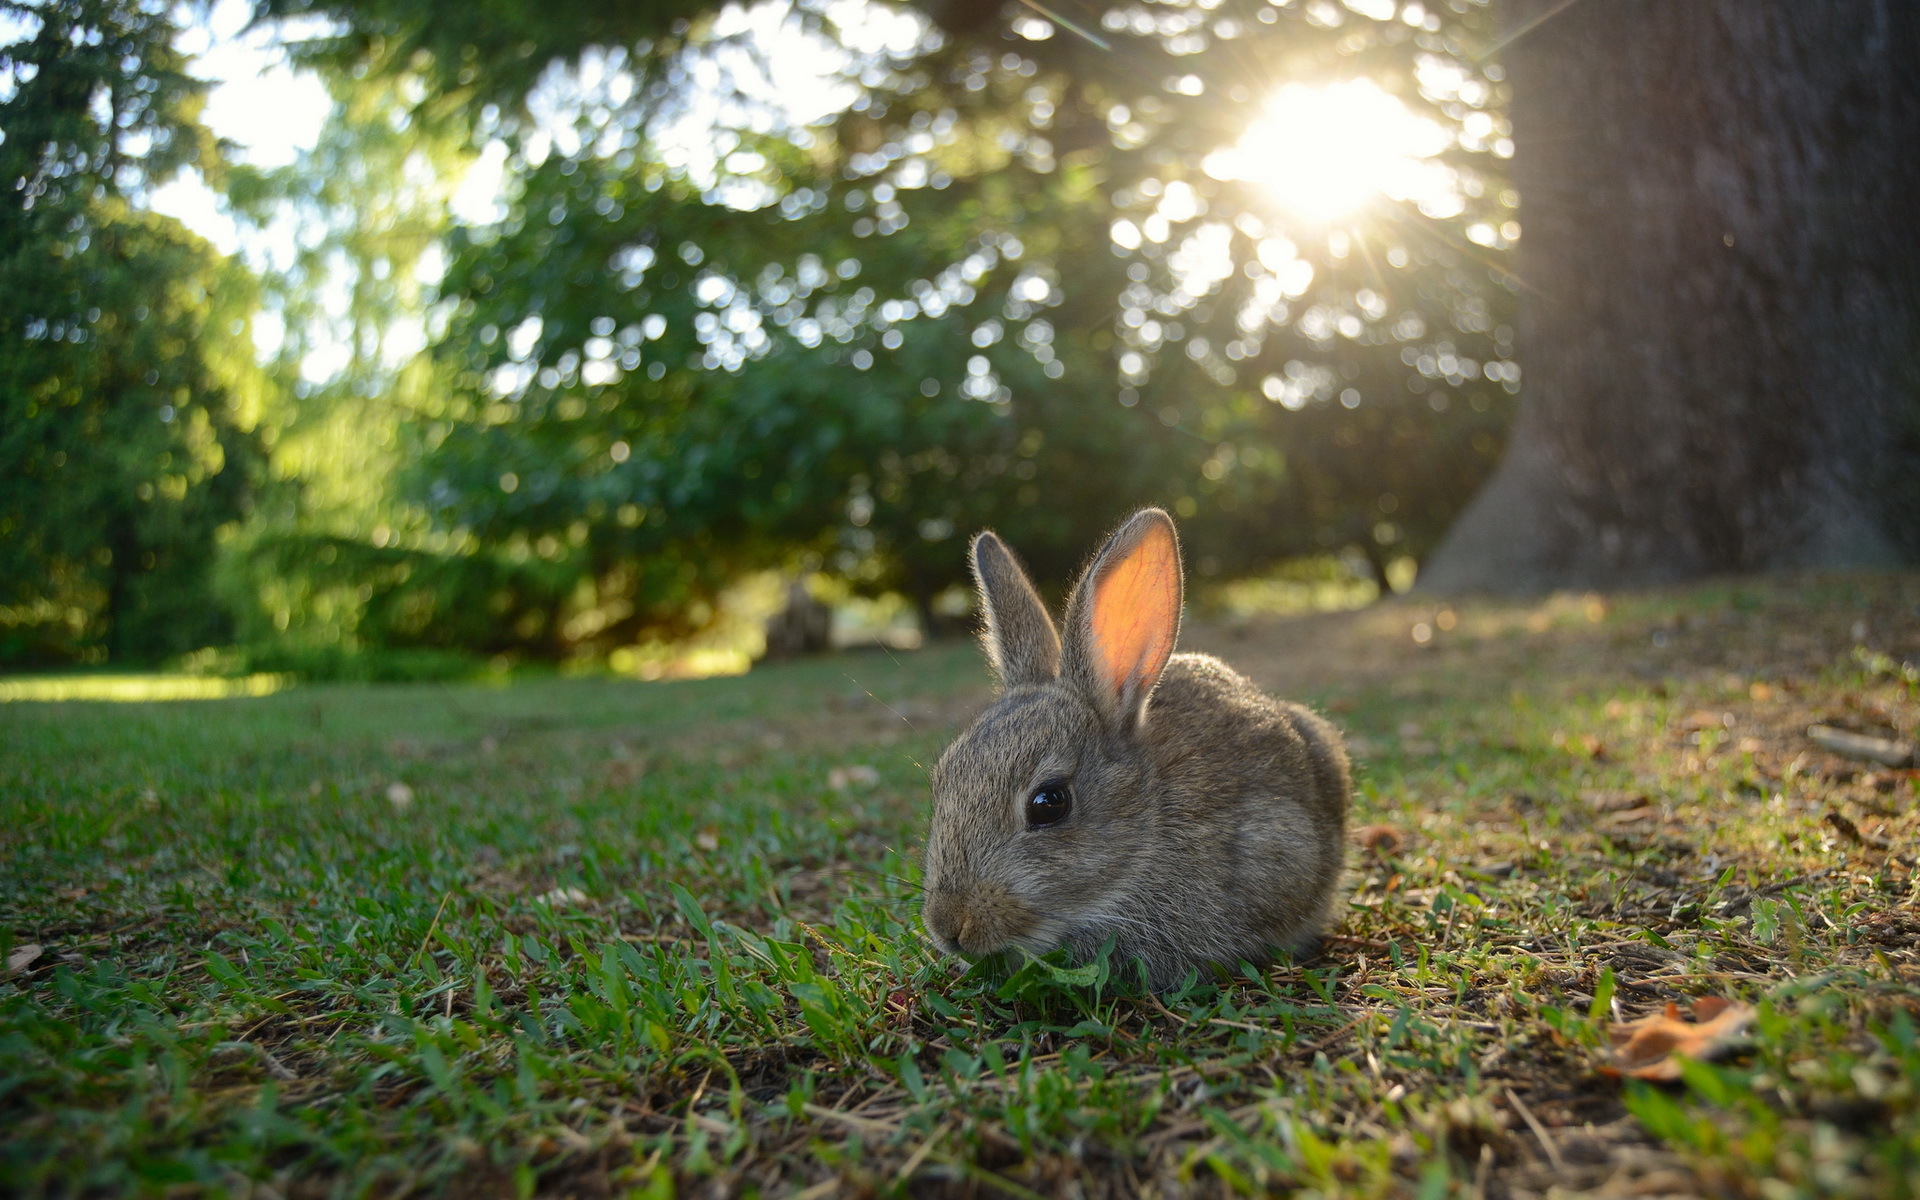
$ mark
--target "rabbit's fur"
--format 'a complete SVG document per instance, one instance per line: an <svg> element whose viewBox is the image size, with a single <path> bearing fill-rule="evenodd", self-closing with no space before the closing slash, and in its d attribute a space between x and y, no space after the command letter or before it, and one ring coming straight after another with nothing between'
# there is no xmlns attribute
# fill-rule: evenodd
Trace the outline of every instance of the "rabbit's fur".
<svg viewBox="0 0 1920 1200"><path fill-rule="evenodd" d="M1301 706L1274 701L1222 662L1200 654L1172 654L1180 617L1182 586L1177 536L1165 512L1147 508L1118 529L1084 573L1068 602L1063 642L1019 563L992 532L977 535L971 557L986 616L983 643L1003 689L997 699L945 752L933 772L934 807L924 864L924 923L941 951L976 956L1016 947L1038 955L1064 945L1083 957L1111 938L1121 956L1141 959L1154 988L1176 985L1191 966L1255 961L1313 943L1327 919L1343 864L1344 826L1351 791L1347 757L1336 729ZM1066 816L1046 825L1030 823L1029 797L1057 783L1071 796Z"/></svg>

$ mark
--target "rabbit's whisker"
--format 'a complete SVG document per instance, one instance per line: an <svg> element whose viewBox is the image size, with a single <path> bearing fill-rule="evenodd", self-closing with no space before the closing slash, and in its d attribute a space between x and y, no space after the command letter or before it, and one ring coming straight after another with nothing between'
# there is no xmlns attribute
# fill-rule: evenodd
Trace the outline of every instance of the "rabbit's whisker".
<svg viewBox="0 0 1920 1200"><path fill-rule="evenodd" d="M873 694L870 690L853 678L850 673L842 672L844 676L872 700L904 722L916 735L920 732L911 720Z"/></svg>

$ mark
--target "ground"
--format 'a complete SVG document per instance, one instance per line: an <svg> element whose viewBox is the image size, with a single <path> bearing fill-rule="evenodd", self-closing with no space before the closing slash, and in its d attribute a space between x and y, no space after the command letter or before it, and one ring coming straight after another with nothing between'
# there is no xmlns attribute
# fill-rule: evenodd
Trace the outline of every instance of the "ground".
<svg viewBox="0 0 1920 1200"><path fill-rule="evenodd" d="M1289 620L1193 619L1183 645L1219 653L1275 691L1316 705L1349 731L1359 765L1348 905L1318 954L1153 995L1126 984L1124 969L1027 963L1011 975L936 957L919 932L914 888L931 758L989 693L973 646L839 655L708 681L525 680L504 686L307 686L260 698L163 704L0 704L0 955L16 965L0 982L0 1176L20 1195L1174 1194L1297 1190L1350 1195L1913 1195L1920 1175L1920 912L1916 772L1831 756L1806 738L1813 722L1912 740L1920 723L1920 576L1825 577L1524 604L1397 600L1357 612ZM1670 1084L1616 1076L1610 1028L1703 998L1755 1005L1753 1024L1712 1063L1665 1059Z"/></svg>

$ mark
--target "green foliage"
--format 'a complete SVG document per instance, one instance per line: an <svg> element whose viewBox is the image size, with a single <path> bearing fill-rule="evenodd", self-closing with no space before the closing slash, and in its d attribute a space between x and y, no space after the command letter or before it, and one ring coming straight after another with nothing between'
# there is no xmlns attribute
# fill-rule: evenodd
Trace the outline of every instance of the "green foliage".
<svg viewBox="0 0 1920 1200"><path fill-rule="evenodd" d="M841 109L798 117L751 80L759 51L714 4L489 6L485 21L440 0L265 0L262 17L331 17L334 31L293 49L326 74L336 108L317 148L283 171L226 170L196 116L202 87L183 73L169 10L138 0L62 0L21 44L3 148L20 211L5 242L8 420L0 521L9 535L0 653L12 661L157 655L236 636L257 656L317 662L384 648L559 658L592 654L701 626L722 588L755 569L825 569L863 593L904 592L932 624L941 595L963 579L965 536L996 526L1057 589L1097 529L1144 502L1177 512L1201 576L1247 575L1285 558L1341 556L1386 588L1393 561L1426 553L1495 459L1517 385L1507 322L1512 195L1501 185L1502 79L1479 2L1369 16L1334 5L1090 5L1058 21L1024 10L986 21L951 8L793 6L777 39L843 63ZM1306 218L1208 162L1247 130L1279 87L1365 75L1457 136L1443 155L1460 195L1438 210L1379 196L1340 218ZM144 188L189 164L226 189L241 213L302 229L295 256L252 281L137 205ZM478 147L507 150L506 211L496 224L457 227L446 201ZM245 324L262 301L287 332L265 378L253 368ZM902 22L878 41L868 18Z"/></svg>
<svg viewBox="0 0 1920 1200"><path fill-rule="evenodd" d="M501 555L466 555L459 543L431 536L425 516L396 493L395 475L421 438L421 423L445 409L444 382L423 355L434 256L450 222L446 202L468 161L459 133L408 101L418 82L377 72L360 78L342 71L328 78L335 105L315 147L277 171L235 171L229 190L237 208L263 228L295 226L301 232L289 262L264 272L264 302L285 331L271 367L277 383L268 396L272 480L252 518L226 548L219 590L238 617L237 634L252 661L306 664L301 673L353 678L386 672L391 652L354 664L364 650L452 649L484 654L510 642L552 650L558 638L545 636L577 586L578 572L517 566Z"/></svg>
<svg viewBox="0 0 1920 1200"><path fill-rule="evenodd" d="M0 479L0 663L152 659L231 635L207 590L217 535L245 513L261 457L253 430L262 398L248 330L255 292L248 274L171 220L131 208L128 197L190 163L212 170L218 161L197 116L203 86L184 75L169 5L131 0L61 0L40 6L0 5L22 29L22 40L0 50L15 89L0 114Z"/></svg>
<svg viewBox="0 0 1920 1200"><path fill-rule="evenodd" d="M1514 392L1502 251L1511 202L1495 155L1501 72L1474 57L1486 23L1477 4L1413 22L1249 4L1179 8L1144 26L1120 6L1083 14L1092 37L1020 22L960 30L939 10L917 43L848 55L854 104L827 124L799 129L746 94L708 132L683 124L694 77L738 82L745 56L704 10L640 6L574 22L564 8L514 12L510 44L430 1L266 5L265 11L332 14L351 32L312 51L338 64L364 49L428 82L427 112L467 111L475 137L506 144L513 184L499 224L451 232L446 329L434 351L456 399L424 420L399 493L465 552L570 565L591 597L561 619L590 648L672 627L744 569L820 562L863 588L904 590L922 609L963 576L962 538L995 525L1056 585L1080 559L1089 531L1144 501L1177 509L1204 574L1242 574L1286 557L1349 550L1383 582L1390 559L1430 548L1496 457ZM1386 199L1329 225L1302 222L1251 186L1210 178L1201 162L1239 133L1278 84L1367 74L1450 128L1474 128L1445 159L1460 174L1461 210L1438 220ZM801 4L782 36L851 42L825 9ZM710 135L712 167L686 159L684 139ZM569 69L545 75L538 125L526 105L547 60Z"/></svg>

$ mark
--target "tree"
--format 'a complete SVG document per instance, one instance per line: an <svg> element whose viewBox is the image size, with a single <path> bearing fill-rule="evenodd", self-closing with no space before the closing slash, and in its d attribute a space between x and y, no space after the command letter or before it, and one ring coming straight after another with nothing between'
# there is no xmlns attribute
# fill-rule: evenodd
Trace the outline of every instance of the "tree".
<svg viewBox="0 0 1920 1200"><path fill-rule="evenodd" d="M1886 564L1920 557L1920 253L1910 226L1920 198L1920 9L1897 0L1805 5L1718 1L1561 4L1523 0L1506 14L1519 39L1504 56L1512 71L1515 174L1527 225L1515 272L1524 282L1519 331L1527 386L1518 424L1501 468L1449 535L1421 580L1429 588L1517 590L1642 584L1726 571Z"/></svg>
<svg viewBox="0 0 1920 1200"><path fill-rule="evenodd" d="M424 350L436 319L430 303L442 241L452 222L447 203L469 162L463 128L420 101L420 81L402 68L327 72L333 107L315 145L286 166L266 172L236 167L228 189L237 209L261 227L298 229L288 261L263 272L265 304L286 331L274 356L266 422L273 432L267 485L249 523L229 542L220 581L250 659L264 666L335 670L364 645L498 649L490 624L511 624L523 614L492 604L502 586L525 585L510 568L451 553L397 484L401 468L420 448L427 424L446 415L447 385ZM535 604L549 608L570 590L571 580L532 589ZM465 607L466 620L448 630L448 610ZM373 667L400 667L391 657Z"/></svg>
<svg viewBox="0 0 1920 1200"><path fill-rule="evenodd" d="M252 430L260 398L249 328L254 293L249 277L176 222L134 208L132 199L187 164L217 168L217 148L197 119L203 86L188 76L173 43L171 5L154 0L59 0L41 5L0 4L21 40L0 49L0 63L15 91L0 109L0 541L0 661L145 660L223 640L229 632L208 590L217 534L245 513L259 456Z"/></svg>
<svg viewBox="0 0 1920 1200"><path fill-rule="evenodd" d="M675 163L660 144L701 64L719 61L728 41L710 5L633 6L574 23L558 8L514 10L507 40L448 17L442 0L274 0L273 13L327 12L348 30L325 53L401 47L447 101L471 105L479 132L510 144L518 192L504 222L456 236L444 293L454 313L437 351L458 379L463 402L416 461L411 492L453 534L581 576L588 610L548 622L624 638L685 611L733 571L819 554L864 586L902 588L925 605L962 577L958 538L988 523L1017 539L1043 580L1067 577L1091 528L1148 499L1182 513L1202 572L1245 572L1286 556L1360 547L1375 564L1428 547L1493 463L1511 394L1503 262L1510 198L1499 178L1500 84L1471 60L1482 9L1354 4L1060 5L1055 20L1018 9L941 9L916 45L849 56L856 101L831 124L800 130L750 118L718 128L711 176ZM1433 214L1381 198L1350 219L1296 222L1256 185L1208 169L1207 154L1234 141L1280 83L1369 74L1458 136L1438 158L1459 182L1458 204ZM552 143L521 119L527 94L543 76L574 107L578 129ZM800 3L791 29L839 36L825 6Z"/></svg>

